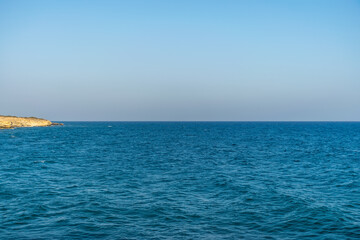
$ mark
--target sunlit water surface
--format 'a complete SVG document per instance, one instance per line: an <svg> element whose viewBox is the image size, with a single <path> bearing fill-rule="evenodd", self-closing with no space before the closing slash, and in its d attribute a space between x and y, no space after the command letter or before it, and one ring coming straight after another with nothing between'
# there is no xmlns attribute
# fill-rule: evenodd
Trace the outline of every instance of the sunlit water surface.
<svg viewBox="0 0 360 240"><path fill-rule="evenodd" d="M26 128L0 131L0 239L233 239L360 239L360 123L220 123L193 122L181 123L67 122L64 127Z"/></svg>

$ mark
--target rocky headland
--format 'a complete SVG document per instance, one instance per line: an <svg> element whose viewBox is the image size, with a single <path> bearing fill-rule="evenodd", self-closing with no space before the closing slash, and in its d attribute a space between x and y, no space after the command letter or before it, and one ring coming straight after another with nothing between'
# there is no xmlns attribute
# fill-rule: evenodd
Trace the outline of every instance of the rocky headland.
<svg viewBox="0 0 360 240"><path fill-rule="evenodd" d="M57 125L64 125L60 123L52 123L51 121L39 118L31 117L22 117L8 116L4 116L0 115L0 129L8 129L22 127L41 127Z"/></svg>

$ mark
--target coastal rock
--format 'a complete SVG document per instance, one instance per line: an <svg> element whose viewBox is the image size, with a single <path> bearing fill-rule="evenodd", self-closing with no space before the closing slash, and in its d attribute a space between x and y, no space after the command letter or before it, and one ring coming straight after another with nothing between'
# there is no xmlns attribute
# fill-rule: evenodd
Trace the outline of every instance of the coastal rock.
<svg viewBox="0 0 360 240"><path fill-rule="evenodd" d="M52 123L51 126L63 126L65 124L61 123Z"/></svg>
<svg viewBox="0 0 360 240"><path fill-rule="evenodd" d="M1 116L0 114L0 129L5 129L21 127L42 127L56 125L62 125L59 123L52 123L51 121L39 118L31 117L25 117L5 116Z"/></svg>

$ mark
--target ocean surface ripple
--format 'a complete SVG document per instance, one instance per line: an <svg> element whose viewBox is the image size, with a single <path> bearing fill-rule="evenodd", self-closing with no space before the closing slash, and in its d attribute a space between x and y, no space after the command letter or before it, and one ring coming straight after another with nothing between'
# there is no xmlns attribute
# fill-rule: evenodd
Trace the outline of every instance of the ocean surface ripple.
<svg viewBox="0 0 360 240"><path fill-rule="evenodd" d="M360 239L360 123L272 122L66 122L64 127L24 128L0 131L0 239Z"/></svg>

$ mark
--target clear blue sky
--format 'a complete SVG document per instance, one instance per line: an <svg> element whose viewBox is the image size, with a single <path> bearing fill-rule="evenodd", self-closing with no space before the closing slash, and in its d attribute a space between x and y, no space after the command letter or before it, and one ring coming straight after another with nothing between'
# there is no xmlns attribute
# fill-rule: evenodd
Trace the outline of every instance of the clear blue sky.
<svg viewBox="0 0 360 240"><path fill-rule="evenodd" d="M174 0L82 1L66 0L50 1L0 0L0 114L43 117L52 120L306 120L360 120L360 1L348 0L300 0L294 1L242 0Z"/></svg>

